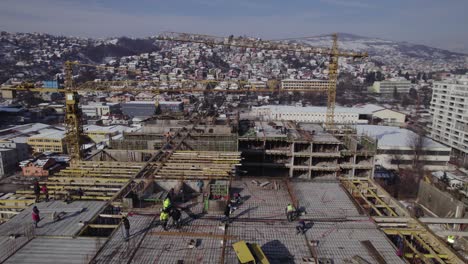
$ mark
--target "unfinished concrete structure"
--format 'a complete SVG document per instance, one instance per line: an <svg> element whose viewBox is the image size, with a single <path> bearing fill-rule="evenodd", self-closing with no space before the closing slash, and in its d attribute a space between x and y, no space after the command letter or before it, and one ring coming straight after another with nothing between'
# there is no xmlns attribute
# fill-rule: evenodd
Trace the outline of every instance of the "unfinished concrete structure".
<svg viewBox="0 0 468 264"><path fill-rule="evenodd" d="M136 150L156 150L161 148L167 141L169 136L173 137L176 131L183 129L191 122L187 120L157 120L143 126L140 132L124 133L123 138L119 140L112 140L109 146L113 149ZM200 124L191 132L189 137L185 139L181 148L186 150L205 151L237 151L237 134L232 132L232 127L225 125L220 125Z"/></svg>
<svg viewBox="0 0 468 264"><path fill-rule="evenodd" d="M238 263L232 244L241 240L259 244L271 263L404 263L422 259L427 263L463 263L462 259L422 224L409 216L409 212L368 177L336 177L345 170L355 175L367 155L372 159L371 143L347 134L328 134L313 126L287 127L295 138L304 137L308 140L257 140L270 147L260 150L292 158L293 175L301 158L308 158L307 177L283 177L236 177L241 160L238 151L211 151L201 144L184 144L207 132L197 132L198 122L192 122L174 130L170 138L164 138L159 149L107 149L94 154L89 161L76 162L47 181L53 198L60 199L62 195L78 188L86 190L82 197L73 193L72 203L57 201L36 203L44 220L39 223L39 228L32 228L31 217L33 191L18 192L14 197L6 197L10 205L19 201L27 201L11 220L0 226L0 263L34 263L38 260L75 263ZM158 221L163 199L170 193L173 188L175 193L174 205L182 210L182 228L165 230ZM306 212L300 219L313 224L304 234L297 234L296 222L286 222L285 207L289 203ZM231 215L232 223L220 224L223 209L233 193L240 193L244 200ZM338 165L324 177L314 177L314 181L304 180L313 177L314 169L328 159ZM130 222L130 239L125 242L122 213L127 215ZM401 244L403 240L404 247L401 258L396 254ZM63 216L58 220L52 219L54 213ZM240 139L239 145L251 142ZM285 167L286 175L291 171L291 167ZM348 163L352 165L349 169L341 166ZM273 146L277 143L283 144L283 148ZM232 147L238 145L235 139Z"/></svg>
<svg viewBox="0 0 468 264"><path fill-rule="evenodd" d="M287 175L291 178L311 179L322 177L334 178L338 176L351 177L373 177L374 158L376 147L376 142L370 138L351 133L343 135L336 135L326 132L320 125L304 123L297 124L283 121L269 122L257 121L244 135L239 137L239 149L243 154L244 160L242 164L253 175L275 175L282 176Z"/></svg>

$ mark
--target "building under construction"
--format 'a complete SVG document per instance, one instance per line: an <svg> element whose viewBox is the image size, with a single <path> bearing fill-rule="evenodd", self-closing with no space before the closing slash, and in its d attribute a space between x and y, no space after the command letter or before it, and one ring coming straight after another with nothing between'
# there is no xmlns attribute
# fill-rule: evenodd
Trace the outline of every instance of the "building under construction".
<svg viewBox="0 0 468 264"><path fill-rule="evenodd" d="M302 123L298 124L291 122L280 121L273 122L255 121L243 125L243 134L239 139L239 148L244 158L242 164L251 175L268 175L289 176L289 178L306 179L324 178L349 177L369 178L373 176L374 160L377 145L374 139L364 136L359 136L349 127L347 133L337 134L328 132L319 125Z"/></svg>
<svg viewBox="0 0 468 264"><path fill-rule="evenodd" d="M236 126L200 119L189 120L159 120L145 125L140 132L125 133L123 138L110 142L110 148L95 152L86 160L75 163L39 184L48 186L51 201L44 201L44 195L36 204L33 189L0 196L1 216L5 223L0 225L0 263L256 263L243 261L245 255L255 255L246 247L245 252L237 250L235 244L241 241L257 246L264 255L257 263L464 263L461 257L421 221L415 218L397 201L372 180L375 142L367 137L359 137L350 129L342 133L328 132L318 125L283 122L252 122L240 124L240 137ZM163 199L172 194L173 206L182 210L181 227L177 228L169 221L168 231L159 222ZM240 194L241 200L231 210L230 219L221 223L223 212L234 194ZM293 205L301 222L287 220L285 210L288 204ZM31 222L32 205L38 206L42 219L36 228ZM127 216L130 223L130 237L126 241L122 216Z"/></svg>

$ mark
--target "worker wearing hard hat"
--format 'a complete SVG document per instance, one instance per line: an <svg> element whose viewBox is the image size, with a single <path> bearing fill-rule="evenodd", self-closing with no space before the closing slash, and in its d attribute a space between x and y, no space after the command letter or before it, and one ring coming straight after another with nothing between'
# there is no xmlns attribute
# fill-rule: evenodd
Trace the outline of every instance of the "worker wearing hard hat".
<svg viewBox="0 0 468 264"><path fill-rule="evenodd" d="M447 242L452 248L455 242L455 236L453 235L449 235L447 238Z"/></svg>
<svg viewBox="0 0 468 264"><path fill-rule="evenodd" d="M294 220L294 215L296 212L296 210L294 206L290 203L289 203L286 208L286 213L288 221L290 222Z"/></svg>
<svg viewBox="0 0 468 264"><path fill-rule="evenodd" d="M170 197L168 195L168 198L167 196L163 202L163 210L169 211L172 205L172 202Z"/></svg>
<svg viewBox="0 0 468 264"><path fill-rule="evenodd" d="M167 224L169 219L169 215L168 211L164 210L163 209L160 215L160 220L161 224L165 231L166 229L167 231Z"/></svg>

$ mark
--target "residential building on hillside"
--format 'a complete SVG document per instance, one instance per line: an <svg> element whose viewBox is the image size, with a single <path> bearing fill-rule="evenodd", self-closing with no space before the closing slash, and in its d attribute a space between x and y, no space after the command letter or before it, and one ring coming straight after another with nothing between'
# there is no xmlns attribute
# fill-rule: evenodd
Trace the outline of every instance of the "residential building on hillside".
<svg viewBox="0 0 468 264"><path fill-rule="evenodd" d="M159 106L162 112L178 112L183 111L183 102L179 101L160 101L159 104Z"/></svg>
<svg viewBox="0 0 468 264"><path fill-rule="evenodd" d="M388 98L392 98L394 95L395 91L400 95L404 94L408 94L411 87L411 82L405 79L391 79L393 80L375 81L373 85L374 86L369 87L369 92L375 93L380 95L381 97Z"/></svg>
<svg viewBox="0 0 468 264"><path fill-rule="evenodd" d="M136 100L135 99L135 98L132 94L126 93L119 93L121 94L116 94L112 96L107 99L109 102L116 103L124 103L132 101Z"/></svg>
<svg viewBox="0 0 468 264"><path fill-rule="evenodd" d="M431 137L435 140L446 144L452 148L452 155L464 164L468 163L468 75L463 76L457 76L453 78L434 83L432 99L430 108L432 117Z"/></svg>
<svg viewBox="0 0 468 264"><path fill-rule="evenodd" d="M138 101L154 101L155 99L155 95L151 93L146 92L142 92L140 93L135 96L135 100Z"/></svg>
<svg viewBox="0 0 468 264"><path fill-rule="evenodd" d="M316 90L327 90L328 88L328 80L315 80L317 79L309 80L302 80L290 79L286 79L281 81L281 89L284 90L301 90L305 89Z"/></svg>
<svg viewBox="0 0 468 264"><path fill-rule="evenodd" d="M389 169L409 168L409 167L413 166L415 149L414 145L418 135L415 133L409 130L397 127L369 125L358 125L357 128L358 133L369 136L376 139L378 143L376 159L376 164ZM433 171L438 170L446 170L450 159L450 148L439 143L429 138L425 137L422 141L420 159L423 163L425 169Z"/></svg>
<svg viewBox="0 0 468 264"><path fill-rule="evenodd" d="M104 115L118 114L120 111L120 104L118 103L89 103L91 104L81 106L83 114L87 116L88 117L100 117Z"/></svg>

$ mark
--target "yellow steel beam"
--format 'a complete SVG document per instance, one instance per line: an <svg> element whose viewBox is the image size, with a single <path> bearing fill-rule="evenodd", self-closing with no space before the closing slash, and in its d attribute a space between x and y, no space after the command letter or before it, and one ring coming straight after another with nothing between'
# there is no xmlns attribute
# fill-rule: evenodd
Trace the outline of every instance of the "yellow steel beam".
<svg viewBox="0 0 468 264"><path fill-rule="evenodd" d="M21 210L26 208L29 206L12 206L4 205L0 205L0 209L6 209L19 210L17 209Z"/></svg>
<svg viewBox="0 0 468 264"><path fill-rule="evenodd" d="M430 246L422 239L417 234L413 236L424 248L430 252L433 258L437 259L440 263L444 263L444 261L439 257L438 253L437 253L433 250L431 246Z"/></svg>
<svg viewBox="0 0 468 264"><path fill-rule="evenodd" d="M416 247L413 246L411 242L407 240L405 236L401 234L398 235L403 239L405 245L409 247L424 263L428 264L432 264L432 262L427 258L422 253L418 251ZM414 257L414 254L413 255Z"/></svg>
<svg viewBox="0 0 468 264"><path fill-rule="evenodd" d="M366 198L363 194L358 188L357 186L352 183L348 183L350 184L346 184L348 187L352 189L350 193L353 197L354 193L356 193L363 199L366 204L370 206L379 216L383 216L383 215L377 207L367 199Z"/></svg>

